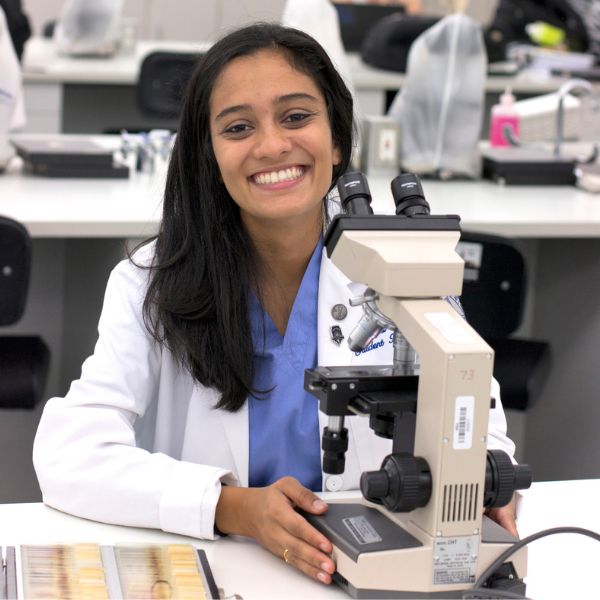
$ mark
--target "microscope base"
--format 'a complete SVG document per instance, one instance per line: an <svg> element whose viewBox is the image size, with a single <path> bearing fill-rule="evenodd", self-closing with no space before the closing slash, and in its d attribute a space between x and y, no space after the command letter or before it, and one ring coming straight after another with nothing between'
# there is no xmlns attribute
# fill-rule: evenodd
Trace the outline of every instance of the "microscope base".
<svg viewBox="0 0 600 600"><path fill-rule="evenodd" d="M347 593L351 598L362 599L404 599L408 600L415 599L441 599L439 600L461 599L466 589L455 591L430 592L402 591L370 589L357 589L343 577L336 572L332 577L333 581ZM525 583L520 579L510 579L506 578L503 585L494 585L489 587L492 589L498 589L522 596L523 600L527 599L525 594L526 588Z"/></svg>
<svg viewBox="0 0 600 600"><path fill-rule="evenodd" d="M332 579L353 598L461 598L464 591L472 589L475 578L502 552L516 540L495 523L485 517L482 526L482 542L479 546L479 561L468 561L458 567L450 561L447 568L434 563L434 540L412 528L414 535L401 525L395 513L394 520L380 509L362 504L343 503L330 503L327 513L322 516L304 515L314 526L331 540L334 545L333 557L338 567ZM489 587L525 595L525 585L521 579L525 576L526 562L526 552L524 548L513 556L514 562L504 563L503 573L498 573ZM457 543L470 544L471 537L467 536ZM461 578L466 570L470 574L465 580ZM446 579L434 584L434 578Z"/></svg>

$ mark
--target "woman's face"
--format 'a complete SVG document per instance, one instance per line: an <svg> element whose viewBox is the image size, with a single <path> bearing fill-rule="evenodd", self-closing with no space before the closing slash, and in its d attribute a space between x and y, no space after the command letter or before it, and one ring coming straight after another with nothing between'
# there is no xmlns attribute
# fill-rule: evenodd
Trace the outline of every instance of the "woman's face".
<svg viewBox="0 0 600 600"><path fill-rule="evenodd" d="M210 100L210 124L212 144L223 182L232 198L239 205L242 218L246 225L263 226L289 220L311 220L320 218L321 202L331 184L333 166L339 164L341 157L339 149L334 145L325 100L314 81L307 75L293 68L284 54L273 50L262 50L254 54L234 59L225 67L216 81Z"/></svg>

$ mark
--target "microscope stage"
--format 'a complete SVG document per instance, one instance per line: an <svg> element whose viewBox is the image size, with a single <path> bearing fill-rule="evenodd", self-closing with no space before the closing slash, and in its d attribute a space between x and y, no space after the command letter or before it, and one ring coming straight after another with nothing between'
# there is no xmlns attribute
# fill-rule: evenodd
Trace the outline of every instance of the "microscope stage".
<svg viewBox="0 0 600 600"><path fill-rule="evenodd" d="M316 516L303 513L309 522L355 562L362 553L392 550L400 548L414 548L422 546L421 542L378 510L358 503L331 503L328 510L324 515Z"/></svg>

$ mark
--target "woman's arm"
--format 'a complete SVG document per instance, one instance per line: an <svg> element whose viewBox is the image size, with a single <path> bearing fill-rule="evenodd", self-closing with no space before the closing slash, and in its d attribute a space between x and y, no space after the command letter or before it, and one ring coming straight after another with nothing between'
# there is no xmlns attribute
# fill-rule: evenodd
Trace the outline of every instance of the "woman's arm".
<svg viewBox="0 0 600 600"><path fill-rule="evenodd" d="M76 515L105 522L152 528L199 537L214 537L214 512L221 488L221 479L229 473L224 469L181 461L161 453L152 453L137 446L134 424L157 398L161 363L161 350L148 333L142 319L142 306L147 273L124 261L112 272L107 288L99 329L99 338L93 355L83 365L81 378L73 383L65 398L53 398L46 405L34 443L33 458L44 501L51 506Z"/></svg>

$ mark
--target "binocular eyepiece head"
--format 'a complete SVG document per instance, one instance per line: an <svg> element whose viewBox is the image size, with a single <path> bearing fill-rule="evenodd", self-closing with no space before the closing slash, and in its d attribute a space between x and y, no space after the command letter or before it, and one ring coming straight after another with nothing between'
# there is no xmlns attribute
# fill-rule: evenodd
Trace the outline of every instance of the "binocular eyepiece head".
<svg viewBox="0 0 600 600"><path fill-rule="evenodd" d="M411 217L417 215L430 215L430 208L425 196L418 176L412 173L405 173L395 177L391 184L391 188L396 208L396 215ZM346 214L358 216L372 215L373 211L371 206L372 198L368 183L364 174L360 172L352 172L342 175L339 179L337 185L341 203Z"/></svg>

